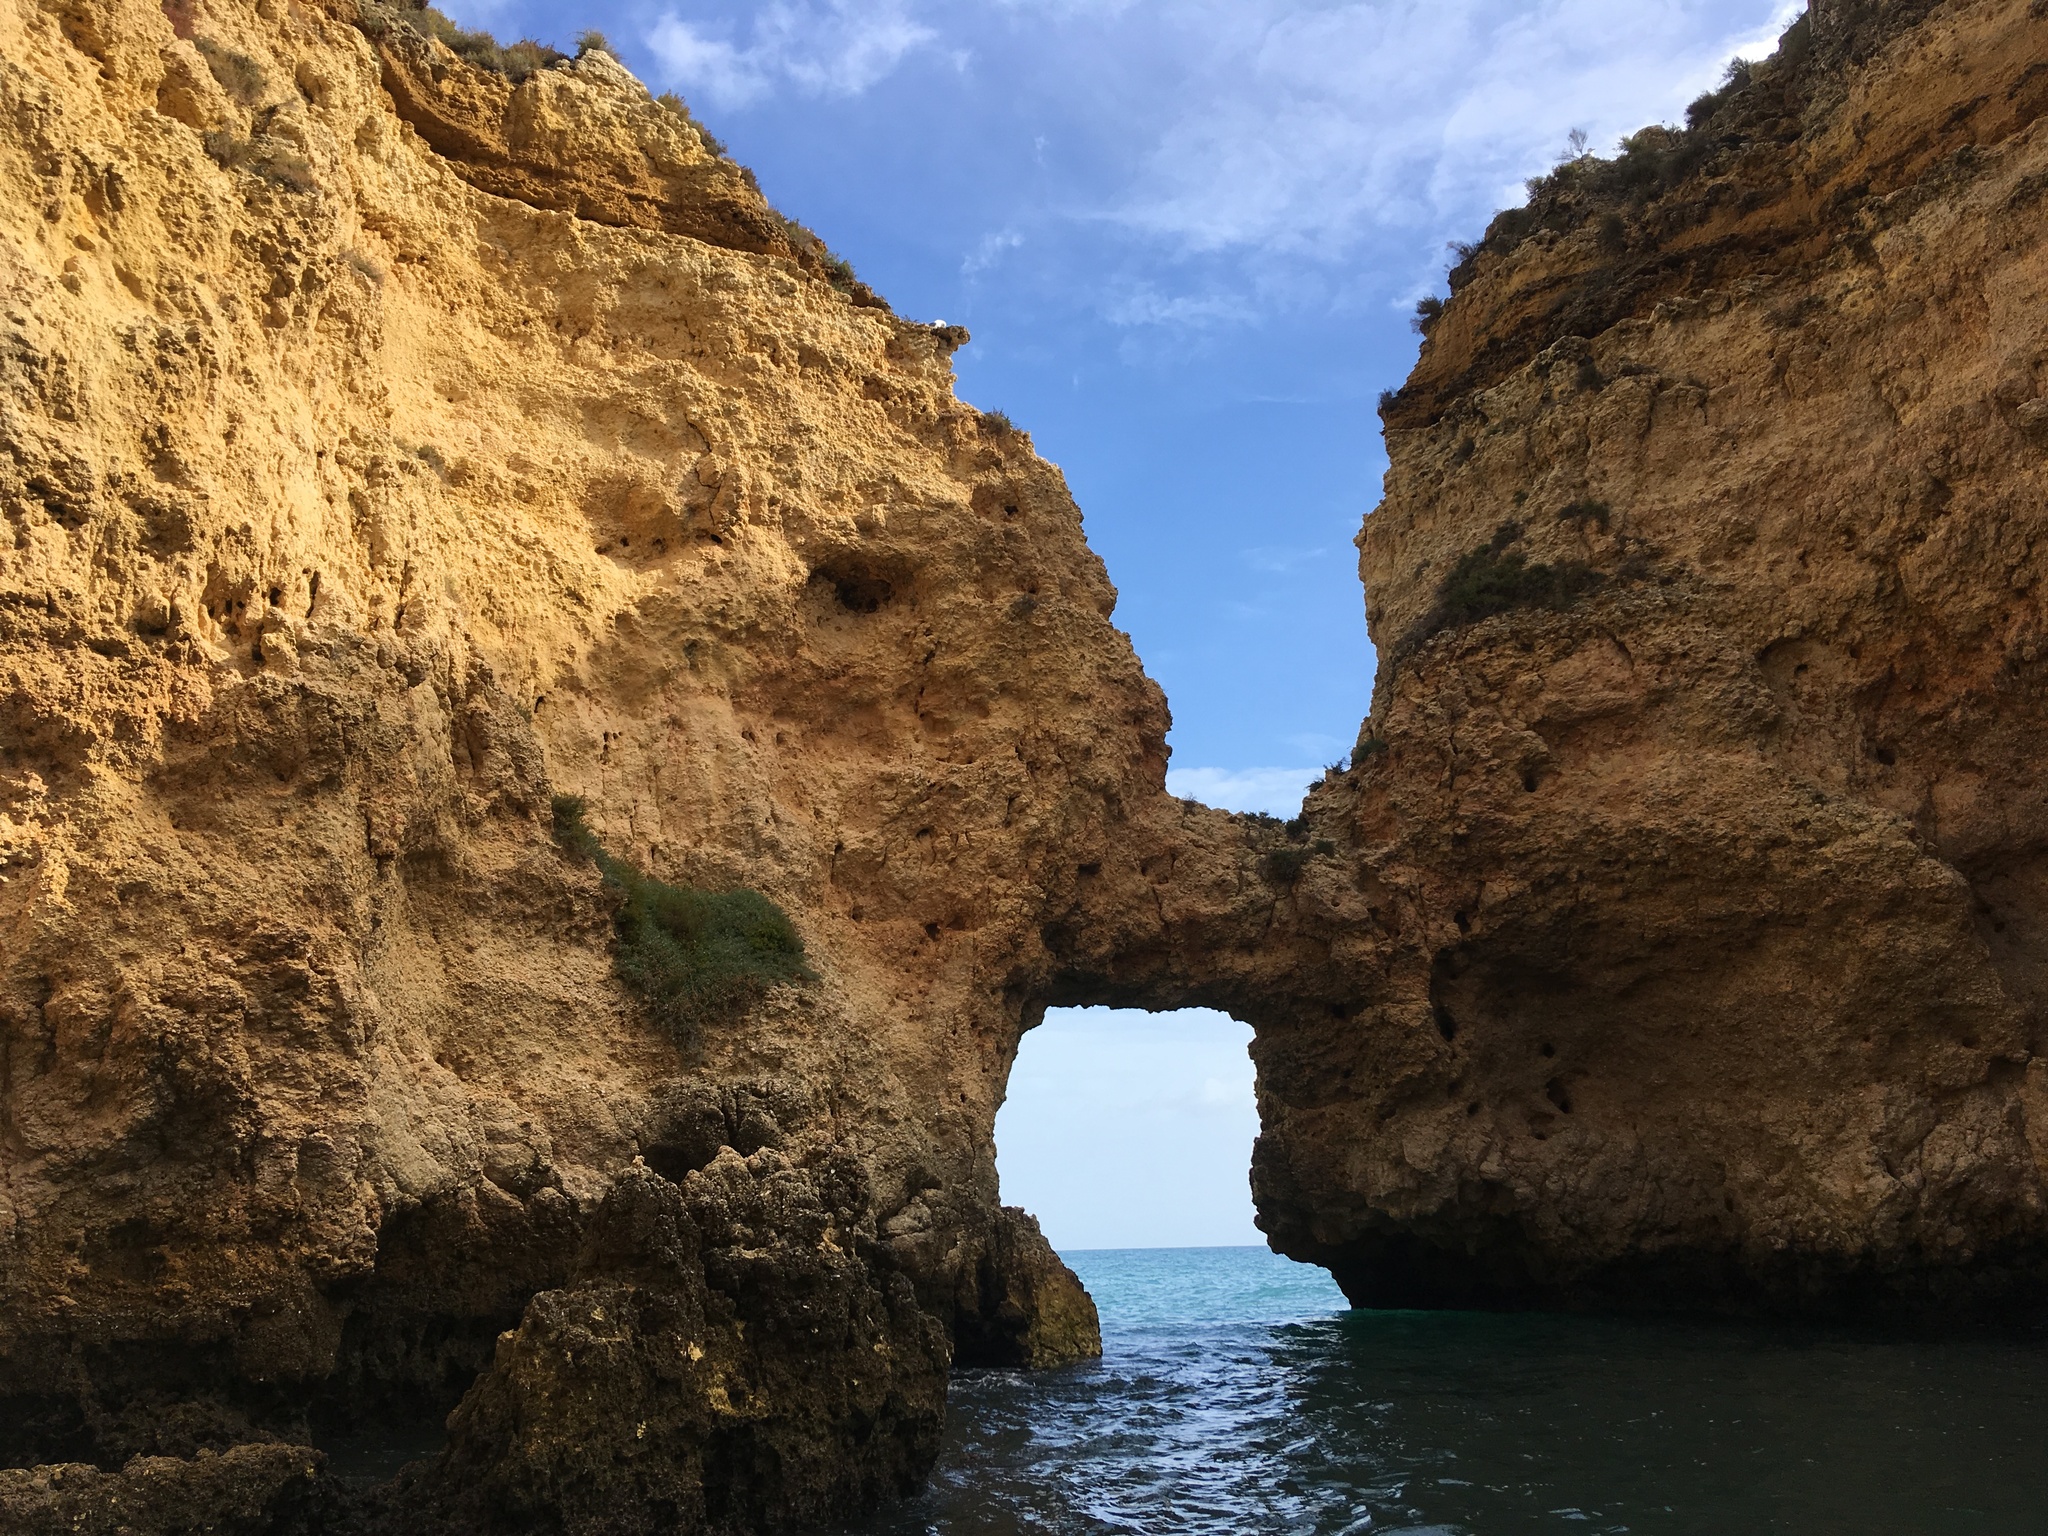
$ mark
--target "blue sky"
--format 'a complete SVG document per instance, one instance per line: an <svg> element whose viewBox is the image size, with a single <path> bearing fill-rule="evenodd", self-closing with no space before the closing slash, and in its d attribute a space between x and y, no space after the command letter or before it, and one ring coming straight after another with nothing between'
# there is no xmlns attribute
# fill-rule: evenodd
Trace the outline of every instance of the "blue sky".
<svg viewBox="0 0 2048 1536"><path fill-rule="evenodd" d="M967 324L975 340L956 360L964 399L1009 413L1065 471L1122 599L1116 617L1173 704L1173 788L1220 805L1293 814L1308 779L1351 748L1374 675L1351 541L1376 498L1384 461L1373 402L1413 364L1412 305L1442 287L1448 241L1472 238L1584 129L1598 148L1650 121L1674 121L1737 52L1760 57L1801 7L1793 0L668 0L557 6L459 0L443 7L463 23L566 45L584 27L600 28L643 81L682 93L784 212L812 226L906 317ZM1027 1039L999 1134L1007 1198L1029 1190L1056 1243L1253 1241L1243 1171L1254 1124L1241 1027L1211 1018L1156 1021L1092 1014L1055 1017ZM1201 1096L1228 1081L1232 1103ZM1092 1111L1063 1115L1061 1094Z"/></svg>
<svg viewBox="0 0 2048 1536"><path fill-rule="evenodd" d="M1003 1200L1034 1212L1057 1249L1249 1245L1264 1241L1253 1224L1248 1178L1250 1147L1258 1131L1247 1025L1205 1009L1157 1016L1122 1010L1056 1010L1024 1040L996 1131Z"/></svg>

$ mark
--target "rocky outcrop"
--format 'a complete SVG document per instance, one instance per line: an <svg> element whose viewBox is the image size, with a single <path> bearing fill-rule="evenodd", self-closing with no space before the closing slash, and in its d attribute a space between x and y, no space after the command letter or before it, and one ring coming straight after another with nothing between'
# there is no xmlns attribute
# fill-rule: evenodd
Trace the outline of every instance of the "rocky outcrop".
<svg viewBox="0 0 2048 1536"><path fill-rule="evenodd" d="M843 1156L805 1168L766 1148L745 1161L729 1146L679 1187L646 1169L624 1174L592 1218L571 1284L539 1294L451 1419L451 1440L421 1496L435 1530L608 1532L811 1531L916 1489L938 1448L948 1354L943 1330L919 1305L905 1275L873 1264L874 1220L860 1164Z"/></svg>
<svg viewBox="0 0 2048 1536"><path fill-rule="evenodd" d="M1073 1272L1051 1248L1034 1217L1019 1208L1006 1206L1000 1211L996 1227L976 1273L974 1296L959 1307L955 1320L956 1364L1041 1369L1101 1355L1100 1321L1094 1301Z"/></svg>
<svg viewBox="0 0 2048 1536"><path fill-rule="evenodd" d="M81 1464L0 1470L0 1526L14 1536L185 1536L200 1531L227 1536L297 1536L324 1528L334 1490L322 1479L322 1454L306 1447L281 1444L244 1444L217 1455L203 1451L197 1458L137 1457L116 1473Z"/></svg>
<svg viewBox="0 0 2048 1536"><path fill-rule="evenodd" d="M404 24L405 13L362 7L356 18L375 39L382 83L396 113L462 179L487 192L600 224L686 235L728 249L792 258L796 255L784 227L739 166L713 153L696 124L653 101L602 49L587 52L569 68L541 68L517 81L488 68L470 67L437 40ZM593 78L611 88L593 93Z"/></svg>
<svg viewBox="0 0 2048 1536"><path fill-rule="evenodd" d="M736 1520L734 1461L815 1437L816 1461L750 1507L765 1520L847 1508L915 1479L936 1442L935 1366L964 1316L981 1350L1042 1363L1100 1347L1042 1244L999 1213L990 1129L1016 1043L1058 962L1042 932L1135 809L1162 798L1164 702L1109 619L1115 598L1061 480L1021 435L955 400L948 359L965 333L899 321L795 246L739 173L599 52L513 82L483 77L437 42L364 27L354 9L65 0L0 7L0 509L0 1273L0 1460L98 1465L433 1426L473 1389L443 1491L568 1514L621 1489L701 1490L706 1521ZM705 1021L663 1020L614 968L614 885L556 833L557 797L581 796L591 836L616 859L681 887L762 890L793 917L813 974ZM632 1280L590 1269L591 1225L637 1160L691 1200L729 1153L803 1181L857 1166L861 1199L776 1204L745 1239L690 1207L704 1265ZM838 1245L815 1285L868 1368L796 1380L791 1343L745 1310L797 1301L706 1256L758 1250L792 1278L808 1241ZM588 1403L499 1336L554 1340L625 1285L638 1298L610 1348L631 1381ZM597 1433L657 1398L684 1416L655 1457L550 1458L533 1436ZM679 1307L722 1376L660 1374ZM1057 1327L1012 1312L1038 1295L1060 1297Z"/></svg>
<svg viewBox="0 0 2048 1536"><path fill-rule="evenodd" d="M1255 1023L1263 1127L1252 1176L1266 1231L1369 1303L1822 1309L2032 1306L2048 1276L2048 1069L2039 1057L2047 826L2032 766L2048 346L2039 325L2047 26L2024 0L1820 7L1773 61L1615 161L1566 166L1463 261L1413 380L1384 406L1392 468L1360 550L1382 672L1360 749L1286 826L1168 797L1164 702L1111 622L1115 597L1059 476L1013 428L956 400L948 360L965 333L897 319L600 50L500 77L386 8L208 0L15 0L0 9L0 1278L0 1508L31 1530L331 1525L746 1530L834 1519L915 1483L933 1455L948 1361L1043 1367L1100 1350L1093 1305L1026 1216L999 1205L991 1132L1020 1036L1054 1003L1222 1006ZM672 889L760 891L789 916L804 962L696 1010L654 1007L617 924ZM428 1437L453 1410L451 1440L391 1486L341 1495L309 1445Z"/></svg>
<svg viewBox="0 0 2048 1536"><path fill-rule="evenodd" d="M1354 765L1310 797L1301 842L1322 841L1279 910L1300 964L1328 945L1308 996L1252 998L1264 1128L1253 1174L1263 1223L1281 1250L1330 1266L1358 1302L1932 1311L2038 1307L2048 1276L2048 1063L2042 1057L2046 818L2031 742L2044 716L2042 561L2048 218L2048 20L2023 0L1816 8L1775 57L1696 109L1692 132L1639 135L1619 161L1566 165L1464 261L1410 384L1385 404L1391 472L1359 545L1381 675Z"/></svg>

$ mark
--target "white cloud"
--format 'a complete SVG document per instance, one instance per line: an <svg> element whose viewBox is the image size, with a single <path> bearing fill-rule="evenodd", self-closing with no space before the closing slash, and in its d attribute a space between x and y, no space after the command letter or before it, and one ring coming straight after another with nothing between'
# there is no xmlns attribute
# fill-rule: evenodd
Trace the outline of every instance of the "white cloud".
<svg viewBox="0 0 2048 1536"><path fill-rule="evenodd" d="M1209 325L1221 323L1249 324L1258 318L1256 311L1240 297L1217 293L1168 295L1149 285L1130 290L1104 304L1104 315L1112 324L1129 327L1167 325Z"/></svg>
<svg viewBox="0 0 2048 1536"><path fill-rule="evenodd" d="M1011 229L985 235L975 249L962 262L962 273L966 276L977 275L998 262L1005 253L1020 248L1024 243L1024 237Z"/></svg>
<svg viewBox="0 0 2048 1536"><path fill-rule="evenodd" d="M1649 120L1674 119L1737 51L1760 55L1799 8L1794 0L1735 7L1709 0L1545 0L1510 7L1495 0L1395 0L1305 8L1295 0L1182 0L1170 10L1186 35L1179 109L1157 138L1119 216L1132 228L1200 253L1246 248L1341 261L1372 227L1468 224L1479 205L1518 200L1519 181L1562 153L1569 128L1582 127L1602 146Z"/></svg>
<svg viewBox="0 0 2048 1536"><path fill-rule="evenodd" d="M1049 262L1074 242L1050 226L1104 225L1125 235L1124 257L1087 275L1092 308L1131 337L1133 359L1170 367L1179 357L1164 338L1216 336L1283 312L1340 314L1412 300L1441 284L1447 238L1475 238L1494 209L1522 200L1521 181L1559 159L1575 126L1600 149L1650 120L1675 120L1734 54L1762 56L1803 0L968 0L769 0L751 9L732 0L669 0L645 38L666 81L713 108L733 109L793 96L854 96L873 90L919 52L959 70L982 102L1029 107L1013 127L1057 190L1020 194L979 249L964 253L962 276L979 277L1027 242ZM1061 147L1049 166L1047 128Z"/></svg>
<svg viewBox="0 0 2048 1536"><path fill-rule="evenodd" d="M1329 555L1328 549L1270 546L1260 546L1244 550L1242 554L1245 561L1252 569L1271 574L1289 574L1300 567L1321 561Z"/></svg>
<svg viewBox="0 0 2048 1536"><path fill-rule="evenodd" d="M912 52L937 40L938 33L912 17L906 0L777 0L756 11L744 43L717 36L667 10L646 33L646 44L660 62L663 80L720 108L743 107L785 87L813 96L860 95L888 76Z"/></svg>
<svg viewBox="0 0 2048 1536"><path fill-rule="evenodd" d="M1228 769L1194 767L1169 769L1167 777L1168 792L1183 798L1191 798L1222 809L1244 812L1262 812L1290 819L1298 814L1311 784L1321 778L1323 770L1317 767Z"/></svg>

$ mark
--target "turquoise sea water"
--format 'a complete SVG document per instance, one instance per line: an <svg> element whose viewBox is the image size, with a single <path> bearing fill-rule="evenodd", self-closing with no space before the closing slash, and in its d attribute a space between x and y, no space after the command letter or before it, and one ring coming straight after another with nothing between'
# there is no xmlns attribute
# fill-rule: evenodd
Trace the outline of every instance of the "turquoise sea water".
<svg viewBox="0 0 2048 1536"><path fill-rule="evenodd" d="M1520 1536L1524 1533L1669 1533L1673 1536L2048 1536L2048 1335L1904 1336L1846 1330L1499 1315L1350 1312L1326 1275L1253 1248L1075 1253L1065 1255L1098 1300L1104 1322L1104 1361L1055 1373L964 1371L955 1378L946 1448L928 1494L865 1531L877 1536L1270 1532L1322 1536Z"/></svg>

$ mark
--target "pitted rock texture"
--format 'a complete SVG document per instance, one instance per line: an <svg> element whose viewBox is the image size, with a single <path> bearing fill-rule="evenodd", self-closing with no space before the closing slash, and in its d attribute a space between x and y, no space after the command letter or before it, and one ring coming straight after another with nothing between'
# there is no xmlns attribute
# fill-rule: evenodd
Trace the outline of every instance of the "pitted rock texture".
<svg viewBox="0 0 2048 1536"><path fill-rule="evenodd" d="M1093 1300L1076 1275L1052 1249L1035 1218L1020 1208L1005 1206L976 1276L974 1304L961 1306L955 1320L957 1364L1044 1369L1102 1355L1099 1314Z"/></svg>
<svg viewBox="0 0 2048 1536"><path fill-rule="evenodd" d="M1263 1225L1283 1251L1330 1265L1356 1301L1372 1303L1960 1311L2038 1308L2048 1282L2047 795L2033 743L2048 712L2044 625L2048 250L2048 18L2024 0L1816 9L1805 56L1777 58L1705 126L1702 166L1670 189L1601 202L1563 172L1534 232L1479 249L1387 418L1392 470L1359 544L1381 674L1356 766L1312 795L1302 836L1335 844L1292 888L1292 942L1330 946L1318 993L1254 1003L1263 1123L1254 1176ZM1446 580L1461 559L1488 547L1598 583L1564 604L1531 602L1439 629Z"/></svg>
<svg viewBox="0 0 2048 1536"><path fill-rule="evenodd" d="M643 1168L624 1174L594 1215L569 1286L539 1294L451 1419L451 1443L417 1495L413 1518L437 1530L689 1533L821 1529L916 1489L937 1449L944 1404L948 1341L899 1271L876 1284L873 1214L858 1161L828 1157L806 1168L767 1148L744 1160L730 1146L678 1186Z"/></svg>
<svg viewBox="0 0 2048 1536"><path fill-rule="evenodd" d="M280 1444L249 1444L192 1459L137 1457L117 1473L79 1464L0 1470L0 1527L14 1536L193 1536L302 1536L328 1529L336 1492L322 1477L323 1456L309 1448Z"/></svg>
<svg viewBox="0 0 2048 1536"><path fill-rule="evenodd" d="M8 0L0 6L0 1345L0 1462L32 1518L148 1524L210 1488L223 1521L296 1485L269 1444L457 1418L452 1446L361 1516L432 1498L450 1521L790 1523L910 1485L932 1453L945 1357L1044 1365L1099 1349L1091 1305L1027 1218L999 1206L992 1129L1019 1039L1051 1003L1222 1006L1255 1024L1263 1128L1252 1176L1265 1230L1368 1302L1804 1308L2034 1306L2048 1277L2048 1067L2040 1060L2048 813L2035 769L2048 346L2040 321L2048 25L2026 0L1821 6L1804 52L1762 69L1635 198L1558 183L1517 234L1479 249L1387 419L1392 470L1360 543L1381 679L1359 751L1286 828L1167 797L1164 702L1111 622L1115 597L1056 469L951 392L958 330L908 324L834 276L690 127L599 53L511 84L336 7L272 0ZM699 1029L663 1030L612 970L612 893L551 835L565 793L610 853L678 884L757 887L791 913L819 977ZM668 1213L676 1244L611 1241L629 1190Z"/></svg>
<svg viewBox="0 0 2048 1536"><path fill-rule="evenodd" d="M723 1155L850 1158L862 1168L876 1231L843 1283L915 1305L949 1340L958 1316L1041 1362L1093 1347L1073 1317L1048 1334L1003 1310L1048 1283L1040 1253L999 1212L991 1134L1010 1060L1063 963L1046 936L1131 818L1164 800L1165 704L1109 618L1116 599L1060 477L1019 434L956 400L948 360L964 333L910 324L822 277L742 176L601 53L509 87L431 44L369 36L346 5L14 0L0 14L0 1246L0 1461L98 1464L440 1420L541 1293L572 1295L590 1216L635 1158L679 1184ZM550 802L578 794L607 849L672 882L763 890L794 916L820 979L680 1037L659 1028L612 971L611 893L553 838ZM862 1454L911 1479L934 1443L923 1397ZM902 1362L903 1392L927 1393L931 1361Z"/></svg>

